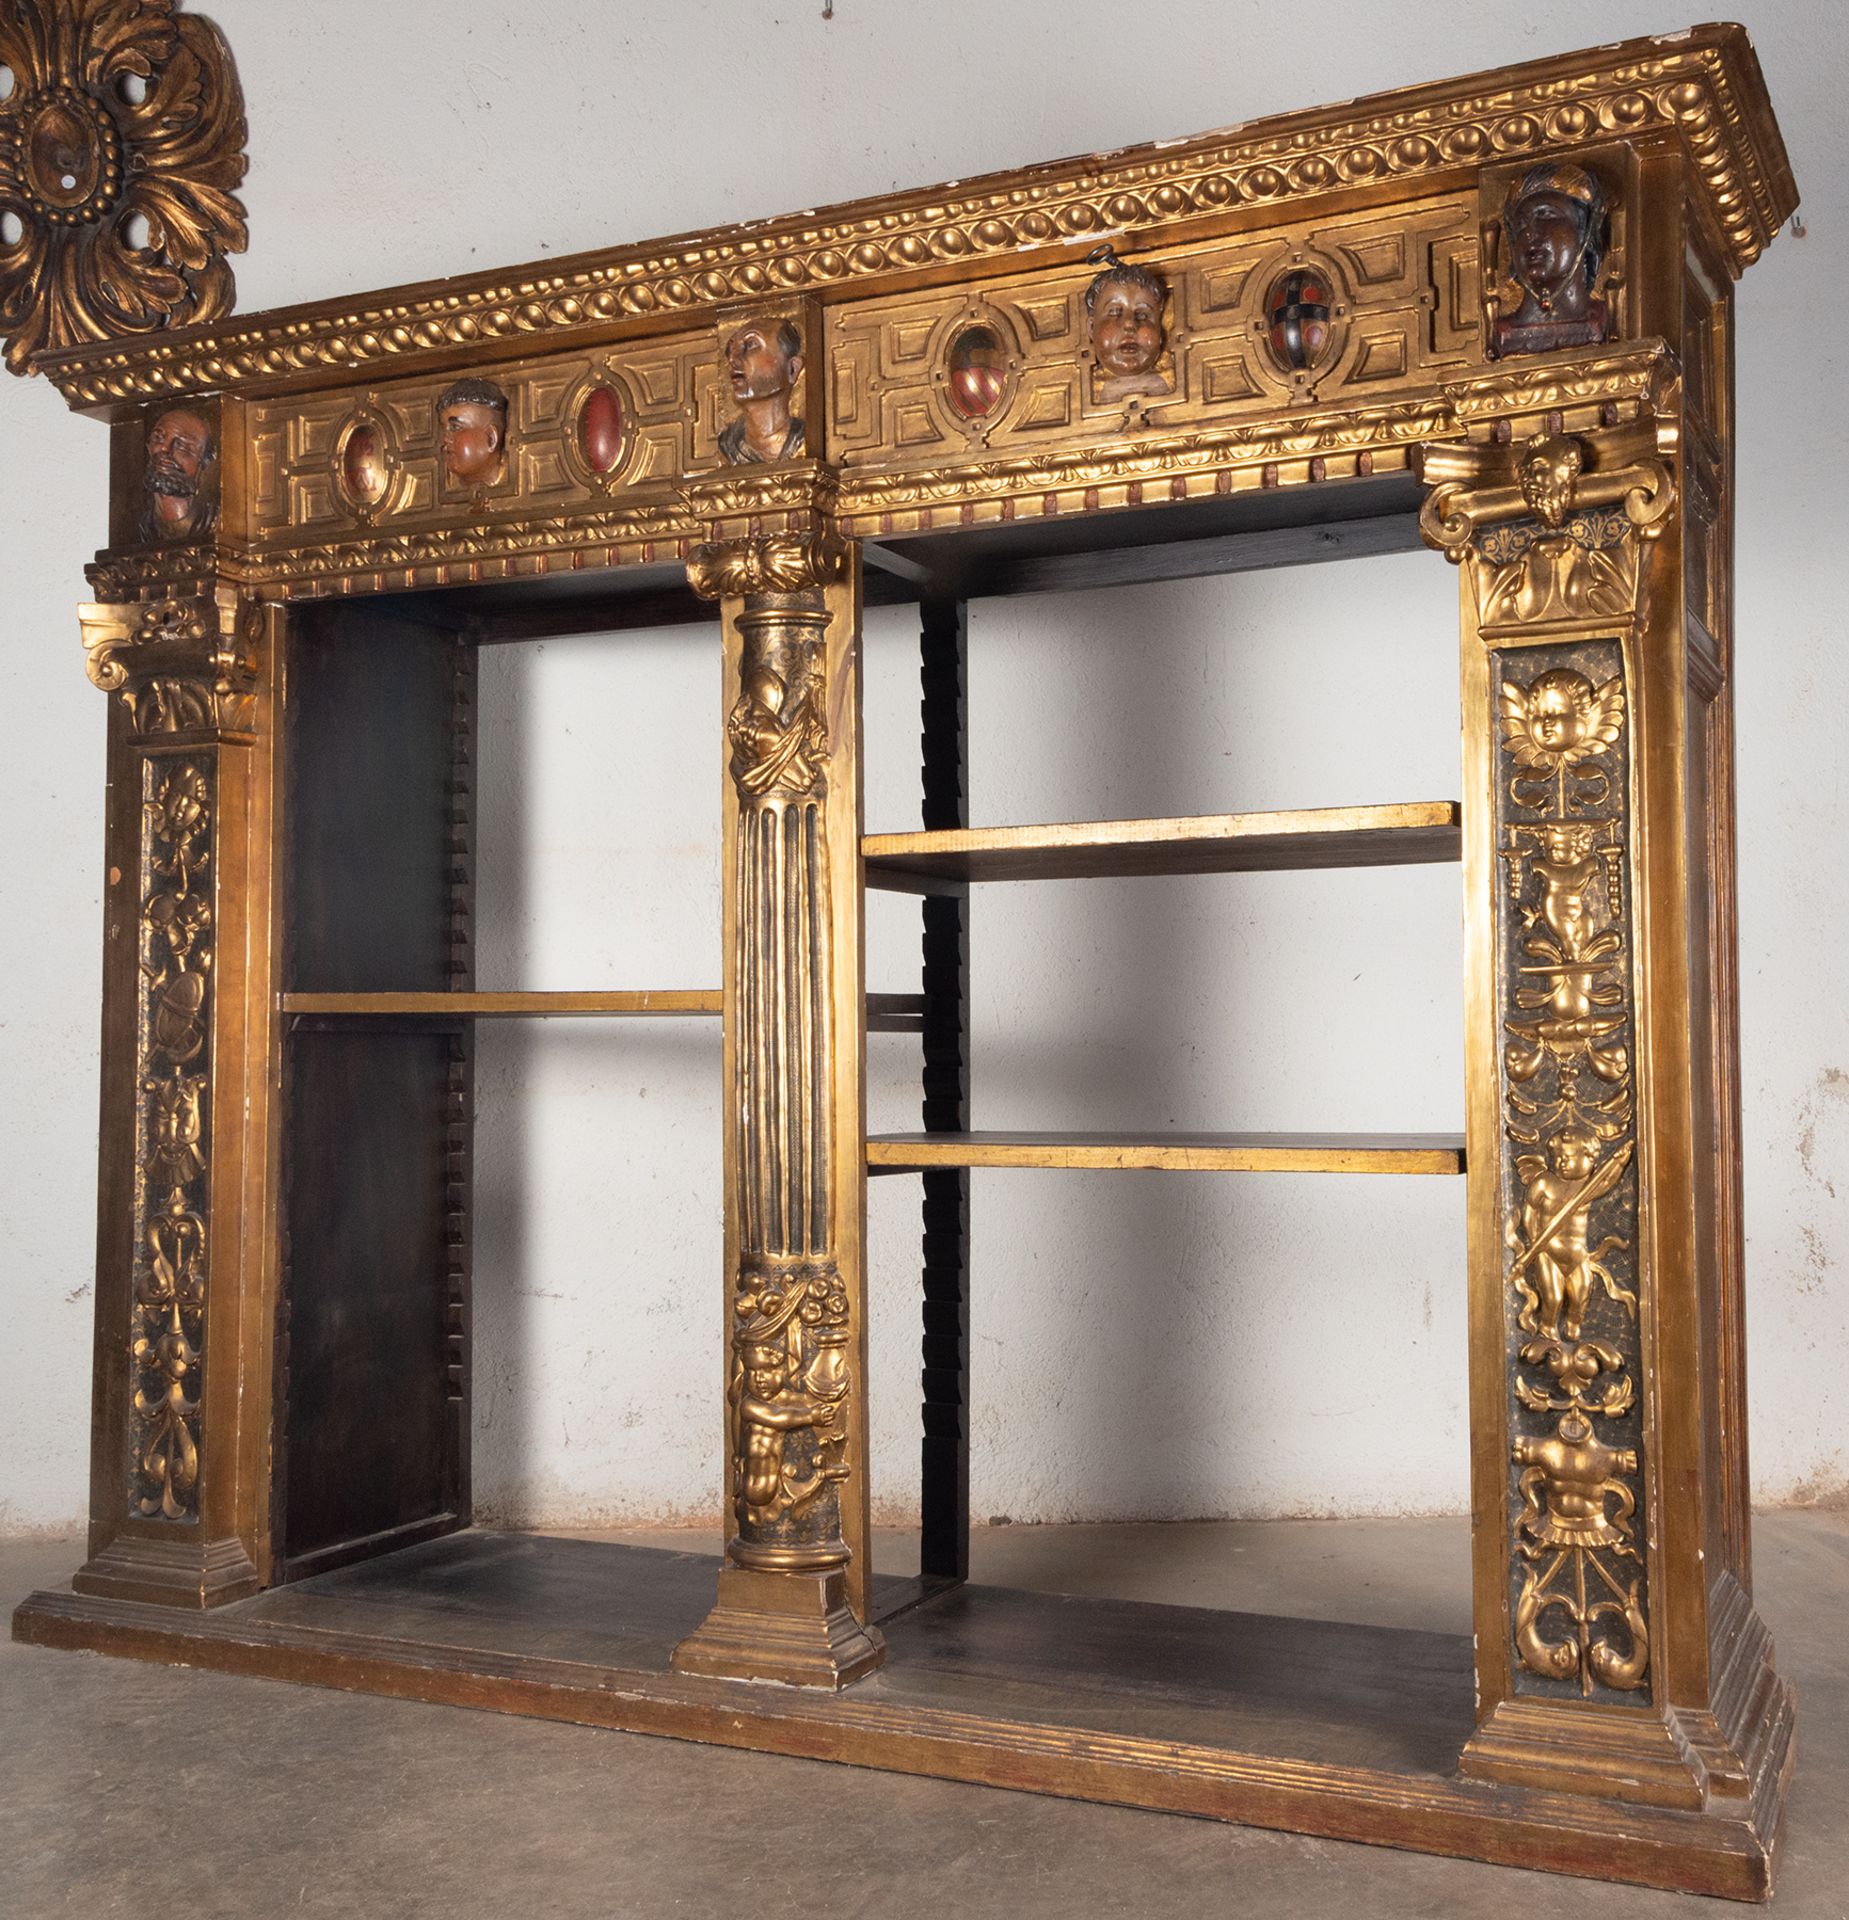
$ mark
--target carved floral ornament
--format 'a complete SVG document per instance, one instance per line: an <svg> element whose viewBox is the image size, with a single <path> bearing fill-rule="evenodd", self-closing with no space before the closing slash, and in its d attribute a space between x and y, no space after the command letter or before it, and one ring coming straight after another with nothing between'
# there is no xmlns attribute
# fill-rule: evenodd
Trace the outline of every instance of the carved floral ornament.
<svg viewBox="0 0 1849 1920"><path fill-rule="evenodd" d="M0 104L0 328L7 335L6 362L15 373L28 371L38 353L224 316L232 304L233 276L223 256L248 245L244 209L233 193L246 172L246 127L240 87L224 39L208 20L177 14L178 0L17 0L0 11Z"/></svg>

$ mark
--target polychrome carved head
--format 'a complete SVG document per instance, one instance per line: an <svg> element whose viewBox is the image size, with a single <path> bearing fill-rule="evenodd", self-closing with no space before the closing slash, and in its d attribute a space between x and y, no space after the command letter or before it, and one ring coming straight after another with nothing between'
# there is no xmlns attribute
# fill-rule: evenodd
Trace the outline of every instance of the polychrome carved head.
<svg viewBox="0 0 1849 1920"><path fill-rule="evenodd" d="M723 351L724 366L739 416L719 433L720 455L730 464L766 464L798 455L803 449L803 424L792 413L792 394L804 368L801 333L793 321L769 318L745 322L728 336Z"/></svg>
<svg viewBox="0 0 1849 1920"><path fill-rule="evenodd" d="M1164 320L1167 290L1162 280L1148 269L1109 257L1109 264L1089 284L1084 295L1090 344L1098 365L1107 378L1153 374L1167 341Z"/></svg>
<svg viewBox="0 0 1849 1920"><path fill-rule="evenodd" d="M794 324L786 320L772 324L753 322L737 329L727 340L725 358L734 397L739 402L765 399L790 390L802 371L801 335Z"/></svg>
<svg viewBox="0 0 1849 1920"><path fill-rule="evenodd" d="M1608 315L1605 302L1594 294L1609 235L1609 212L1603 187L1592 172L1571 164L1549 163L1531 167L1511 189L1502 212L1507 274L1523 294L1516 312L1497 321L1497 351L1541 351L1556 347L1595 343L1606 338Z"/></svg>
<svg viewBox="0 0 1849 1920"><path fill-rule="evenodd" d="M447 477L459 485L471 487L491 485L504 474L508 407L507 397L497 385L476 376L456 380L438 399L437 412L442 456Z"/></svg>
<svg viewBox="0 0 1849 1920"><path fill-rule="evenodd" d="M145 445L144 486L146 497L144 528L153 537L176 540L199 536L211 530L217 518L216 488L217 440L210 422L200 413L188 407L174 407L159 413L150 424Z"/></svg>

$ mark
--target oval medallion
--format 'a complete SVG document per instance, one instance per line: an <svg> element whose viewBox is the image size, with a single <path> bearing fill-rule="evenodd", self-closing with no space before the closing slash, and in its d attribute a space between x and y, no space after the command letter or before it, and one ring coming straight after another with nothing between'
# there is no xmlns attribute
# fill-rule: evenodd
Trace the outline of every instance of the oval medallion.
<svg viewBox="0 0 1849 1920"><path fill-rule="evenodd" d="M965 420L979 420L994 411L1002 397L1006 381L1006 352L998 333L986 325L973 325L960 332L952 343L947 357L948 395L952 409Z"/></svg>
<svg viewBox="0 0 1849 1920"><path fill-rule="evenodd" d="M1312 370L1324 359L1331 337L1331 293L1326 276L1314 270L1299 268L1287 272L1274 282L1265 302L1266 334L1274 354L1286 369L1299 372Z"/></svg>
<svg viewBox="0 0 1849 1920"><path fill-rule="evenodd" d="M390 481L383 434L373 422L361 419L348 430L341 448L339 472L343 488L351 502L363 508L375 507L384 499Z"/></svg>
<svg viewBox="0 0 1849 1920"><path fill-rule="evenodd" d="M602 477L612 473L618 465L623 452L625 423L621 399L614 387L598 384L588 391L579 410L577 428L579 448L586 465L594 475Z"/></svg>

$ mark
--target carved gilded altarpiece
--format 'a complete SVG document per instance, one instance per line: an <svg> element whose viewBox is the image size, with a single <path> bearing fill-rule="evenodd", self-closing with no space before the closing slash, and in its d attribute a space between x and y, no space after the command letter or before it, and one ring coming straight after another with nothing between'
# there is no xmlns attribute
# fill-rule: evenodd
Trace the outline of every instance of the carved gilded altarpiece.
<svg viewBox="0 0 1849 1920"><path fill-rule="evenodd" d="M19 1636L1751 1898L1770 1892L1794 1714L1752 1599L1747 1494L1731 755L1732 281L1762 253L1797 199L1754 55L1739 28L1703 27L1217 132L693 235L232 320L226 255L242 246L243 104L222 38L174 0L20 0L0 22L0 321L9 359L111 426L112 491L82 619L90 679L108 695L110 790L91 1550L70 1591L33 1596L14 1618ZM968 1589L972 1167L1467 1173L1474 1635L1410 1649L1303 1624ZM724 1220L710 1417L723 1439L724 1560L495 1535L470 1525L473 1031L481 1018L717 1018ZM1460 1135L994 1135L970 1131L968 888L974 881L1429 861L1462 863L1466 1130ZM1458 566L1465 782L1460 799L1196 819L971 829L964 743L970 599L1409 550L1424 540ZM710 723L722 803L724 939L674 988L479 993L473 975L475 660L482 644L717 617L724 692ZM894 1579L873 1553L868 1327L894 1294L866 1270L868 1171L923 1174L919 1576ZM919 608L923 832L867 835L860 751L861 614L869 599ZM920 993L868 993L862 919L870 886L923 896ZM867 1033L918 1036L924 1132L867 1137ZM543 1596L463 1648L421 1626L430 1583ZM1257 1626L1326 1678L1316 1718L1250 1694ZM363 1576L376 1629L323 1633L314 1608ZM612 1220L612 1286L654 1259ZM1386 1699L1394 1754L1361 1731Z"/></svg>

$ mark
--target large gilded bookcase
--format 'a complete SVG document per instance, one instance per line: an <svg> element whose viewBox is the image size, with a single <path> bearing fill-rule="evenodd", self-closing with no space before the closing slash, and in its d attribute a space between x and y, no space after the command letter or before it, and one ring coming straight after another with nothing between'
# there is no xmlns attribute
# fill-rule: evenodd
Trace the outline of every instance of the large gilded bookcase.
<svg viewBox="0 0 1849 1920"><path fill-rule="evenodd" d="M234 319L222 253L241 244L242 107L223 41L164 0L138 18L86 1L0 23L16 140L0 152L27 234L2 267L10 349L112 432L112 494L81 633L110 720L91 1542L67 1589L33 1595L13 1618L22 1639L931 1774L1745 1898L1769 1894L1795 1722L1752 1598L1745 1432L1732 750L1733 284L1793 210L1796 189L1746 35L1709 26L1171 142L506 271ZM993 1166L1464 1175L1467 1185L1474 1625L1470 1640L993 1592L968 1585L970 1175ZM712 1421L724 1424L730 1540L723 1561L472 1529L469 1478L473 1044L480 1021L557 1016L717 1020L723 1031L724 1266L715 1283ZM970 1126L969 890L983 883L1451 861L1462 876L1464 1134L996 1134ZM967 817L964 692L970 601L1418 549L1459 583L1463 785L1456 798L1298 812L987 828ZM697 621L723 642L712 771L723 792L724 939L674 991L478 992L471 935L476 661L484 645ZM915 1175L923 1191L920 1574L880 1567L869 1525L866 1182ZM867 604L917 607L922 725L920 829L870 836L862 816L861 621ZM868 994L862 925L867 888L918 896L922 990ZM921 1130L868 1135L867 1032L919 1037ZM1314 1667L1319 1682L1294 1709L1251 1678Z"/></svg>

